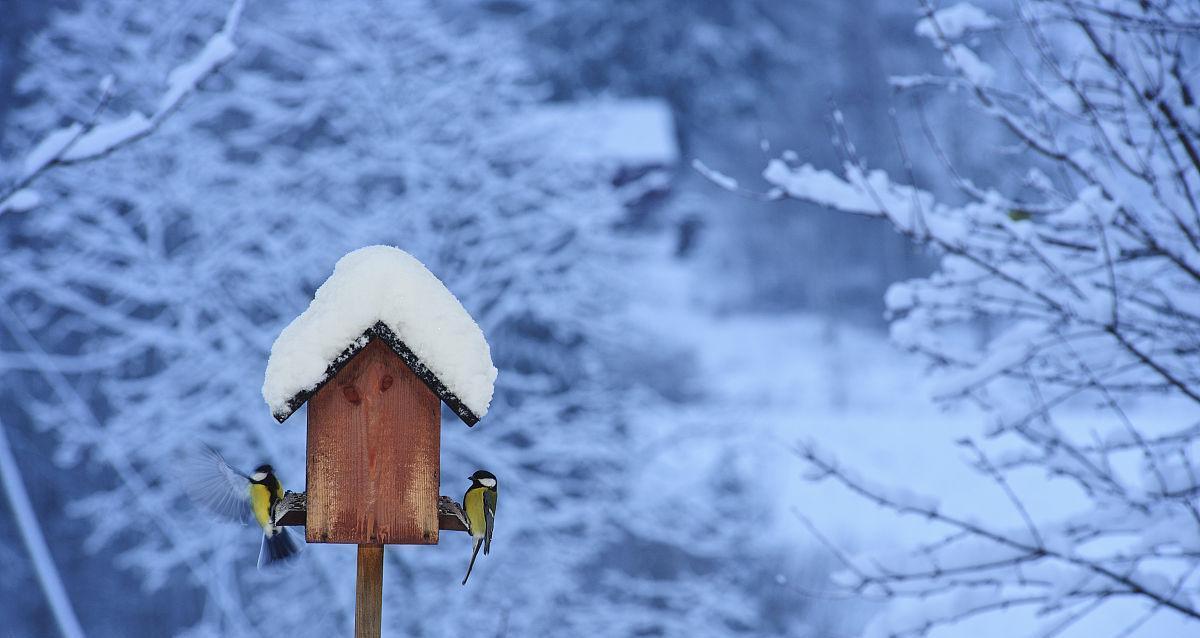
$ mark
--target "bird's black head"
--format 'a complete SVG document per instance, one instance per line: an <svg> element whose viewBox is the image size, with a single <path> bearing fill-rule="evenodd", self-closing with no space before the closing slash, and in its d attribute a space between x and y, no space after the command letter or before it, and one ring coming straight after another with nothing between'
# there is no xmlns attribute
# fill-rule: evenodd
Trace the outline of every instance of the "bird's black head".
<svg viewBox="0 0 1200 638"><path fill-rule="evenodd" d="M495 475L485 470L478 470L469 477L473 486L478 485L494 489L499 485Z"/></svg>
<svg viewBox="0 0 1200 638"><path fill-rule="evenodd" d="M251 480L255 482L261 482L273 474L273 469L271 465L267 464L263 464L258 466L251 475Z"/></svg>

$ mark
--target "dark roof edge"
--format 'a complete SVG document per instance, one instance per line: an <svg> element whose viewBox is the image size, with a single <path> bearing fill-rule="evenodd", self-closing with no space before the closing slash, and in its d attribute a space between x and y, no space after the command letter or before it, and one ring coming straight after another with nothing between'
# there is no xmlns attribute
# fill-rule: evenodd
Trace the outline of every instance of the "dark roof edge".
<svg viewBox="0 0 1200 638"><path fill-rule="evenodd" d="M439 380L436 376L383 321L378 321L353 342L329 364L323 380L313 388L299 392L287 401L287 410L273 413L274 418L279 422L283 422L302 406L330 380L334 378L369 342L371 338L376 337L382 340L395 354L401 358L417 377L469 427L474 425L479 421L479 417Z"/></svg>

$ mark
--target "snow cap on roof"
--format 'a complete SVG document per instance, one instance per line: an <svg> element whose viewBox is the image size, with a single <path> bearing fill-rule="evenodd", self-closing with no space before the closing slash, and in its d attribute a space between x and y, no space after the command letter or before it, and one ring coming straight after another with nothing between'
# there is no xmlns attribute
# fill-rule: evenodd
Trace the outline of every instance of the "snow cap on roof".
<svg viewBox="0 0 1200 638"><path fill-rule="evenodd" d="M378 245L358 249L340 258L332 274L317 290L311 305L282 331L271 348L262 393L275 418L283 422L373 337L383 338L435 392L470 425L484 416L489 406L497 373L490 356L490 349L481 330L454 295L419 260L394 247Z"/></svg>

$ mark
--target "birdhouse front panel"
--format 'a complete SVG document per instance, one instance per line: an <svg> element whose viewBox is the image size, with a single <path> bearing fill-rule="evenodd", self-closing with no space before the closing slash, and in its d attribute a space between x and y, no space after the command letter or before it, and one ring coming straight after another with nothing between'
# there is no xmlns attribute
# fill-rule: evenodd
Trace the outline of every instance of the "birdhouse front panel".
<svg viewBox="0 0 1200 638"><path fill-rule="evenodd" d="M307 542L374 544L436 544L438 540L438 500L440 449L440 399L380 338L374 338L308 400L307 477Z"/></svg>

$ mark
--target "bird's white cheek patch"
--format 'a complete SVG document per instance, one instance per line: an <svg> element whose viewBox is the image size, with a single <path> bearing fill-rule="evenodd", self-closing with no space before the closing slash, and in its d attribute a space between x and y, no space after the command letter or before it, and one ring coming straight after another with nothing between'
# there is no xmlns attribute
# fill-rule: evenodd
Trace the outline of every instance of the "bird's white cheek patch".
<svg viewBox="0 0 1200 638"><path fill-rule="evenodd" d="M262 472L256 472L251 476L252 480L257 481L263 481L266 477L266 473Z"/></svg>
<svg viewBox="0 0 1200 638"><path fill-rule="evenodd" d="M480 480L480 483L486 487L492 488L496 487L497 483L495 479L485 478Z"/></svg>

